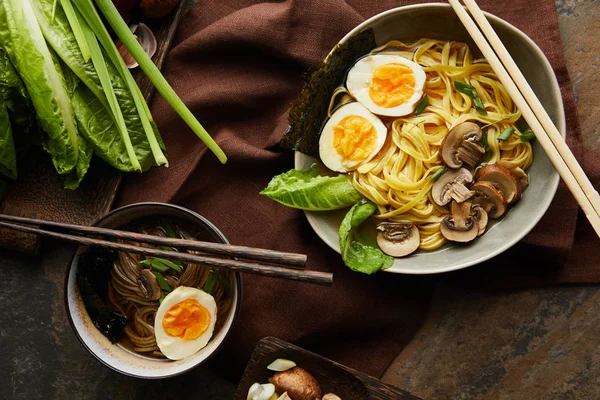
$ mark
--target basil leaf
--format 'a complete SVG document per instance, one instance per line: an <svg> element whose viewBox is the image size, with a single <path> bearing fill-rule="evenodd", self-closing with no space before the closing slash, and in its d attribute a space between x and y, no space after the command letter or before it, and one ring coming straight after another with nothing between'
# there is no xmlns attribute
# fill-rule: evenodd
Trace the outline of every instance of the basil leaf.
<svg viewBox="0 0 600 400"><path fill-rule="evenodd" d="M319 175L317 166L313 165L309 170L302 171L298 170L291 170L283 174L274 177L260 194L289 207L314 211L335 210L350 207L362 198L361 194L353 187L350 175L340 175L333 177Z"/></svg>
<svg viewBox="0 0 600 400"><path fill-rule="evenodd" d="M414 112L416 116L421 114L429 104L428 97L428 96L426 93L423 98L421 100L417 105Z"/></svg>
<svg viewBox="0 0 600 400"><path fill-rule="evenodd" d="M387 256L376 247L372 245L360 242L356 237L356 229L378 209L375 204L366 200L362 200L351 208L342 221L339 232L340 248L343 261L351 270L368 274L372 274L381 270L391 267L394 261L393 257Z"/></svg>
<svg viewBox="0 0 600 400"><path fill-rule="evenodd" d="M479 113L483 115L487 115L487 112L481 99L478 95L476 90L473 86L461 81L454 80L455 89L460 92L467 95L473 99L474 106Z"/></svg>
<svg viewBox="0 0 600 400"><path fill-rule="evenodd" d="M500 141L500 142L508 140L515 130L514 129L509 127L510 128L506 128L498 137L498 141Z"/></svg>

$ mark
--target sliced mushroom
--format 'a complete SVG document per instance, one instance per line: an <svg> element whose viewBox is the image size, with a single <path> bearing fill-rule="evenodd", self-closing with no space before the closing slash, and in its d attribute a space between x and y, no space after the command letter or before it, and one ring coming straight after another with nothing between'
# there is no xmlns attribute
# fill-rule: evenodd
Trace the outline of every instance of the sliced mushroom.
<svg viewBox="0 0 600 400"><path fill-rule="evenodd" d="M519 183L521 193L523 193L527 188L529 184L528 176L526 172L522 169L509 161L503 160L499 160L496 164L505 168L509 170L515 177Z"/></svg>
<svg viewBox="0 0 600 400"><path fill-rule="evenodd" d="M151 300L158 300L161 294L161 290L155 275L148 269L143 269L138 277L137 282L142 292L146 299Z"/></svg>
<svg viewBox="0 0 600 400"><path fill-rule="evenodd" d="M282 395L277 398L277 400L292 400L287 393L288 392L284 392Z"/></svg>
<svg viewBox="0 0 600 400"><path fill-rule="evenodd" d="M473 176L466 168L459 168L461 169L446 172L439 177L433 185L431 194L433 199L438 205L443 206L449 203L453 199L458 202L463 202L470 198L473 194L472 191L467 188L466 184L473 182Z"/></svg>
<svg viewBox="0 0 600 400"><path fill-rule="evenodd" d="M290 397L295 400L319 400L321 397L321 389L316 379L309 373L305 370L299 367L283 372L279 372L273 375L269 380L275 387L277 393L287 392Z"/></svg>
<svg viewBox="0 0 600 400"><path fill-rule="evenodd" d="M495 186L488 182L482 181L472 185L471 189L473 190L474 194L470 200L472 203L481 205L483 208L491 218L500 218L505 212L507 208L507 203L502 194Z"/></svg>
<svg viewBox="0 0 600 400"><path fill-rule="evenodd" d="M420 240L420 236L418 228L413 223L393 222L382 222L377 227L377 243L380 249L385 253L393 257L402 257L412 253L419 248Z"/></svg>
<svg viewBox="0 0 600 400"><path fill-rule="evenodd" d="M464 164L472 168L474 167L485 152L485 148L480 143L482 136L482 131L478 124L471 122L465 122L453 127L442 143L442 148L441 152L443 161L449 168L454 169L460 168Z"/></svg>
<svg viewBox="0 0 600 400"><path fill-rule="evenodd" d="M494 185L503 195L508 204L516 203L521 197L521 192L519 183L516 177L511 172L511 171L502 166L495 164L488 164L478 170L475 176L476 181L485 181Z"/></svg>
<svg viewBox="0 0 600 400"><path fill-rule="evenodd" d="M475 217L478 222L478 232L477 236L481 236L486 230L488 222L488 215L481 205L475 204L471 206L471 213L475 213L474 214Z"/></svg>
<svg viewBox="0 0 600 400"><path fill-rule="evenodd" d="M468 242L476 238L479 232L479 224L475 217L471 215L471 203L467 202L459 203L453 202L451 208L452 214L442 220L440 228L442 235L448 240L456 242Z"/></svg>
<svg viewBox="0 0 600 400"><path fill-rule="evenodd" d="M322 400L343 400L340 397L333 393L326 393L322 398Z"/></svg>

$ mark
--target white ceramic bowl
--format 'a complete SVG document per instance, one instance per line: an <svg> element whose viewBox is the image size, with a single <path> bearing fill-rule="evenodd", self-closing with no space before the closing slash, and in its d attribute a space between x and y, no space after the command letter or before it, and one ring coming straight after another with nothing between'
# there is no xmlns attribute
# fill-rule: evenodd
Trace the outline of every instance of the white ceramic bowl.
<svg viewBox="0 0 600 400"><path fill-rule="evenodd" d="M143 357L109 341L94 325L89 316L81 299L76 280L76 275L80 256L88 248L82 245L77 251L67 273L65 288L65 300L67 311L71 325L76 335L85 348L99 361L110 368L120 373L137 378L156 379L169 377L181 374L201 364L219 349L229 332L238 314L241 301L241 277L237 272L235 276L236 284L232 286L233 303L225 321L219 329L215 331L207 346L191 356L179 361L161 360ZM211 223L200 215L184 208L172 205L157 203L141 203L128 206L115 210L97 222L96 226L111 228L117 228L122 227L142 218L159 216L182 221L196 230L198 234L203 240L224 243L229 243L224 235Z"/></svg>
<svg viewBox="0 0 600 400"><path fill-rule="evenodd" d="M403 258L398 258L386 272L412 274L429 274L457 270L482 262L499 254L518 242L537 224L548 208L556 192L560 178L539 143L534 142L534 163L528 170L530 185L520 202L498 223L494 225L482 236L468 245L447 245L433 252L418 252ZM390 40L397 39L410 42L424 37L465 42L477 49L450 5L434 3L401 7L384 12L367 20L348 33L339 43L343 43L366 28L373 28L377 45L382 45ZM565 116L560 89L550 63L536 44L522 32L507 22L486 12L487 17L563 136L565 136ZM340 252L338 230L346 210L332 212L306 212L307 219L319 237L332 248ZM315 160L297 151L295 158L295 169L307 169Z"/></svg>

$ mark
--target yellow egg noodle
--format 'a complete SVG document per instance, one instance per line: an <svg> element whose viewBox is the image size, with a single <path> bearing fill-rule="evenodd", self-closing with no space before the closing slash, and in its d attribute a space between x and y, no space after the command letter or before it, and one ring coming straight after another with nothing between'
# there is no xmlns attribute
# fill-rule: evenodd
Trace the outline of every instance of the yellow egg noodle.
<svg viewBox="0 0 600 400"><path fill-rule="evenodd" d="M424 91L429 100L429 105L422 114L394 119L387 139L382 149L373 159L352 172L354 186L359 192L378 206L379 212L376 218L395 222L406 221L414 223L420 231L420 250L435 250L446 242L440 231L440 221L450 213L448 208L437 206L431 199L430 192L434 182L431 176L443 168L439 151L443 140L453 127L465 121L477 121L484 124L483 131L488 143L489 163L506 160L523 169L531 165L533 157L531 144L520 140L519 135L512 135L507 141L499 142L497 137L507 128L516 128L515 123L521 115L488 63L483 60L474 60L469 46L463 43L425 39L409 45L399 41L391 41L371 53L388 53L401 55L419 64L427 74ZM472 98L455 90L453 84L454 80L464 81L475 88L486 109L487 115L479 114L473 106ZM335 92L334 99L341 92Z"/></svg>

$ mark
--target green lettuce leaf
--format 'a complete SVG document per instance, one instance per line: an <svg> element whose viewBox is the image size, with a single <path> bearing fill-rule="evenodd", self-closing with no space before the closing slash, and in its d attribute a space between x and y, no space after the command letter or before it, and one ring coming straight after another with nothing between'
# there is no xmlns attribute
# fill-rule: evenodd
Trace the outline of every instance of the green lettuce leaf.
<svg viewBox="0 0 600 400"><path fill-rule="evenodd" d="M114 167L122 171L129 172L135 171L127 155L127 151L111 112L108 102L97 73L91 61L86 62L81 53L79 46L70 26L67 18L60 4L56 7L54 19L52 22L52 11L54 0L36 0L34 10L45 38L61 59L75 74L84 84L88 90L78 87L74 101L80 104L73 104L78 123L85 123L86 127L83 133L93 147L96 154ZM147 171L154 163L154 158L136 106L132 94L113 63L104 49L102 51L117 100L123 115L132 144L143 171ZM159 144L163 142L152 120L151 123ZM90 109L82 109L86 103Z"/></svg>
<svg viewBox="0 0 600 400"><path fill-rule="evenodd" d="M70 99L65 88L61 70L57 69L33 11L31 0L1 0L0 15L0 39L5 45L8 54L19 73L29 93L41 126L46 133L44 140L44 147L50 154L56 170L61 174L65 174L71 171L76 166L79 153L78 146L77 128Z"/></svg>
<svg viewBox="0 0 600 400"><path fill-rule="evenodd" d="M381 270L391 267L394 261L393 257L387 256L374 245L362 242L356 237L356 231L359 226L377 210L377 206L373 203L365 200L362 200L351 208L342 221L339 231L340 248L343 261L351 270L368 274L372 274Z"/></svg>
<svg viewBox="0 0 600 400"><path fill-rule="evenodd" d="M93 156L94 152L93 148L85 137L79 136L79 154L78 161L76 166L66 177L64 187L68 189L74 190L78 188L83 180L90 166L91 160Z"/></svg>
<svg viewBox="0 0 600 400"><path fill-rule="evenodd" d="M363 197L353 186L349 175L327 176L320 176L316 164L308 170L303 171L297 170L291 170L283 174L274 177L260 194L289 207L313 211L321 211L341 209L352 206Z"/></svg>
<svg viewBox="0 0 600 400"><path fill-rule="evenodd" d="M16 155L12 133L11 125L8 111L3 103L0 103L0 173L11 179L17 179L17 174Z"/></svg>

